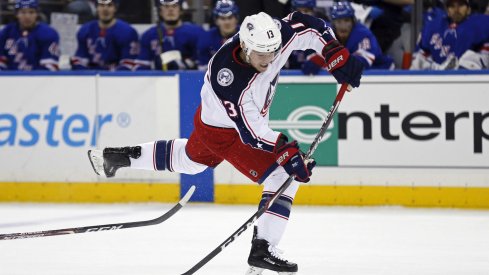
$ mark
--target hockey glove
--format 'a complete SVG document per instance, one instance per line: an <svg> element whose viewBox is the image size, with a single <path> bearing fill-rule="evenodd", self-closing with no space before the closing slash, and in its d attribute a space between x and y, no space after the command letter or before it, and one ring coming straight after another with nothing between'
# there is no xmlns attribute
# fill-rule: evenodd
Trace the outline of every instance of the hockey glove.
<svg viewBox="0 0 489 275"><path fill-rule="evenodd" d="M359 87L360 83L360 80L364 67L363 63L357 59L349 56L351 55L348 50L339 44L339 42L331 42L336 44L334 44L323 51L324 56L326 61L326 69L334 76L338 83L342 84L347 83L354 87Z"/></svg>
<svg viewBox="0 0 489 275"><path fill-rule="evenodd" d="M281 146L278 142L279 147L275 150L276 155L277 163L282 166L289 175L295 175L294 180L305 183L309 182L310 178L312 174L312 170L317 163L313 160L306 165L303 158L302 154L296 141L285 143L288 140L284 140Z"/></svg>
<svg viewBox="0 0 489 275"><path fill-rule="evenodd" d="M317 75L320 71L326 65L324 59L320 54L315 53L308 56L307 55L307 60L302 64L301 69L304 75Z"/></svg>

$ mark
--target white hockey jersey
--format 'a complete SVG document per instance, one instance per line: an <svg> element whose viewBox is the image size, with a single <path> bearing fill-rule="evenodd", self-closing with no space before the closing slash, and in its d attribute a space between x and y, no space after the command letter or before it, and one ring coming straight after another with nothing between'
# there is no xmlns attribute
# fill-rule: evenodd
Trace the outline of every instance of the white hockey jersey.
<svg viewBox="0 0 489 275"><path fill-rule="evenodd" d="M210 61L201 92L202 103L201 120L207 125L224 128L235 128L239 133L242 142L256 148L272 152L274 148L280 133L271 129L268 124L269 120L269 109L273 100L280 72L293 50L300 50L313 49L321 55L324 47L336 39L331 28L327 26L323 20L297 12L293 12L283 19L273 19L281 30L282 40L282 50L264 72L260 73L240 59L238 55L240 48L239 34L237 34L223 45Z"/></svg>

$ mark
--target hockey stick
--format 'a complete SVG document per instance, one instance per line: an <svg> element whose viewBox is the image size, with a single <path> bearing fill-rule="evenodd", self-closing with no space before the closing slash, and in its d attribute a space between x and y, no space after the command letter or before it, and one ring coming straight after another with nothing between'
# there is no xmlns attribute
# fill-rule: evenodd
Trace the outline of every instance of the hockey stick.
<svg viewBox="0 0 489 275"><path fill-rule="evenodd" d="M289 176L289 177L263 207L262 207L254 214L228 238L189 270L181 275L188 275L193 274L206 264L223 250L254 223L259 217L265 213L282 194L290 185L293 180L293 176ZM338 94L337 95L332 106L329 111L318 133L304 158L306 162L312 155L317 148L333 118L334 115L339 106L346 91L351 89L349 84L342 84Z"/></svg>
<svg viewBox="0 0 489 275"><path fill-rule="evenodd" d="M192 186L187 192L181 200L168 211L160 217L154 219L141 221L121 223L99 225L80 227L61 229L50 230L34 232L16 233L4 234L0 234L0 240L9 240L22 239L53 236L61 235L103 231L123 229L130 228L147 226L159 224L163 222L168 219L181 209L189 200L193 194L195 190L195 186Z"/></svg>

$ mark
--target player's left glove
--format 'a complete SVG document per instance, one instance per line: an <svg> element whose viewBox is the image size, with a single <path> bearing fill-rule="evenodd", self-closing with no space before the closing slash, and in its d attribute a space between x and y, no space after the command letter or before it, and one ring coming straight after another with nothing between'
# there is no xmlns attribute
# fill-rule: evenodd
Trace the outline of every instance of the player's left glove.
<svg viewBox="0 0 489 275"><path fill-rule="evenodd" d="M294 179L297 181L306 183L309 182L312 171L316 164L315 160L312 160L305 162L303 158L303 154L300 150L297 141L287 142L287 136L281 135L274 151L276 154L277 163L282 166L289 175L294 175Z"/></svg>
<svg viewBox="0 0 489 275"><path fill-rule="evenodd" d="M357 59L351 56L348 50L342 46L336 41L334 41L322 51L326 61L326 69L334 76L338 83L342 84L347 83L354 87L359 87L360 83L360 80L364 67L363 63Z"/></svg>

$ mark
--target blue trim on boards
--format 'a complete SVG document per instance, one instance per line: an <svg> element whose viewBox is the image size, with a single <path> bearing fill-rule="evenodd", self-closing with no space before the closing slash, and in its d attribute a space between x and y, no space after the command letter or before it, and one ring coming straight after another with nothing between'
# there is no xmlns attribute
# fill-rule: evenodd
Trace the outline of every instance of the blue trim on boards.
<svg viewBox="0 0 489 275"><path fill-rule="evenodd" d="M171 76L178 74L183 77L187 76L192 77L199 76L203 76L203 72L197 71L169 71L165 72L159 71L138 71L134 72L128 71L119 71L115 72L101 71L61 71L57 72L43 71L31 71L27 72L19 71L0 71L0 77L5 76L91 76L99 74L102 76L113 77L120 77L143 76L148 77ZM385 76L394 75L489 75L489 69L476 71L464 70L438 71L430 71L432 70L422 71L396 70L368 70L364 72L364 75L387 75ZM300 70L282 70L280 75L289 76L304 76ZM325 71L321 71L319 75L330 75Z"/></svg>
<svg viewBox="0 0 489 275"><path fill-rule="evenodd" d="M489 75L489 69L484 70L473 71L469 70L460 70L440 71L436 71L430 70L422 71L418 70L414 71L406 70L367 70L362 74L366 76L371 75L387 75L385 76L394 75ZM304 74L299 70L282 70L280 75L285 76L303 76ZM318 75L330 75L324 69Z"/></svg>
<svg viewBox="0 0 489 275"><path fill-rule="evenodd" d="M158 71L138 71L134 72L130 71L119 71L115 72L103 71L98 71L88 70L86 71L60 71L56 72L46 71L30 71L26 72L20 71L0 71L0 77L5 76L94 76L98 74L101 76L110 77L130 77L134 76L141 77L148 77L173 76L180 73L187 73L183 71L170 71L166 72Z"/></svg>
<svg viewBox="0 0 489 275"><path fill-rule="evenodd" d="M200 71L170 71L166 72L158 71L139 71L135 72L125 71L112 72L104 71L62 71L58 72L40 71L25 72L19 71L0 71L0 77L52 76L53 77L78 76L94 76L98 74L103 77L144 77L179 76L180 116L180 136L185 138L189 137L193 129L193 119L195 111L200 103L200 92L204 77L204 73ZM212 168L205 171L196 175L181 175L181 197L193 184L197 187L194 195L190 201L205 202L214 202L214 174ZM370 70L365 72L364 75L380 76L403 75L489 75L489 70L471 71L464 70L454 71L419 71L397 70L393 71L383 70ZM304 76L300 70L283 70L280 75L289 76ZM330 75L325 71L321 71L319 75Z"/></svg>
<svg viewBox="0 0 489 275"><path fill-rule="evenodd" d="M201 88L203 84L204 74L203 72L193 72L191 73L184 73L180 74L179 84L180 88L180 136L183 138L188 138L193 130L193 122L194 114L201 102L200 95ZM191 175L181 174L181 196L183 196L192 185L196 185L196 190L190 201L205 202L214 202L214 174L213 169L209 168L203 172L196 175Z"/></svg>

